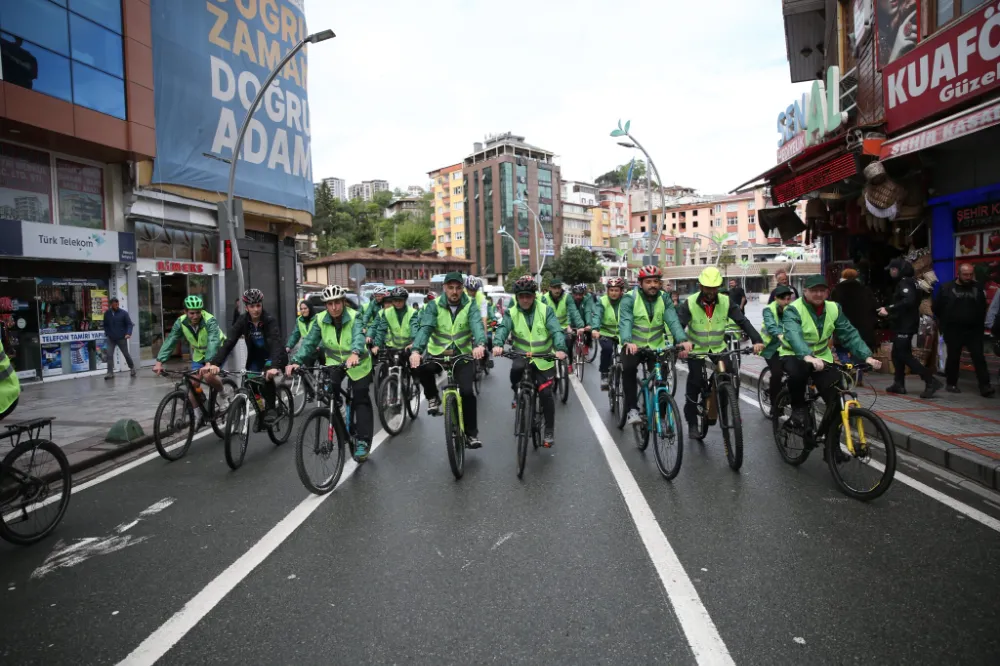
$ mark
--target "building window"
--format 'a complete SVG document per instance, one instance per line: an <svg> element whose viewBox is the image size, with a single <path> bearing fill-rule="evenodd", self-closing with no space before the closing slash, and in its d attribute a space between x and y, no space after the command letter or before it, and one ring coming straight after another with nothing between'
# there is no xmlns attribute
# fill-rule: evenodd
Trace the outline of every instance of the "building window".
<svg viewBox="0 0 1000 666"><path fill-rule="evenodd" d="M755 202L754 200L750 200L747 204L747 209L750 210L754 210L755 208Z"/></svg>
<svg viewBox="0 0 1000 666"><path fill-rule="evenodd" d="M465 256L465 248L463 247L456 247L458 248L454 248L454 255L457 256Z"/></svg>
<svg viewBox="0 0 1000 666"><path fill-rule="evenodd" d="M460 171L456 171L452 173L452 180L462 180L462 172Z"/></svg>
<svg viewBox="0 0 1000 666"><path fill-rule="evenodd" d="M529 230L529 213L525 206L516 206L517 221L516 228L513 233L517 240L519 248L525 249L529 248L530 239ZM527 202L528 197L527 174L527 166L519 163L516 167L516 182L515 187L516 199L522 201Z"/></svg>
<svg viewBox="0 0 1000 666"><path fill-rule="evenodd" d="M715 213L721 213L722 209L721 204L717 204L715 207Z"/></svg>
<svg viewBox="0 0 1000 666"><path fill-rule="evenodd" d="M464 223L464 218L461 216L459 216L454 218L453 223L455 225L463 225Z"/></svg>
<svg viewBox="0 0 1000 666"><path fill-rule="evenodd" d="M101 168L61 159L56 159L56 167L59 215L59 223L63 225L82 227L93 229L104 229L103 182L103 172Z"/></svg>
<svg viewBox="0 0 1000 666"><path fill-rule="evenodd" d="M462 187L460 186L452 189L452 194L455 195L461 195L462 193Z"/></svg>
<svg viewBox="0 0 1000 666"><path fill-rule="evenodd" d="M640 218L640 222L645 222L646 220L646 219L645 215L641 215Z"/></svg>
<svg viewBox="0 0 1000 666"><path fill-rule="evenodd" d="M749 214L748 217L748 226L753 227L756 223L754 214Z"/></svg>
<svg viewBox="0 0 1000 666"><path fill-rule="evenodd" d="M739 210L739 205L736 203L728 203L726 206L726 211L729 212L735 212Z"/></svg>
<svg viewBox="0 0 1000 666"><path fill-rule="evenodd" d="M675 212L672 213L672 218L676 219L675 218L677 217L677 213Z"/></svg>
<svg viewBox="0 0 1000 666"><path fill-rule="evenodd" d="M463 204L463 202L459 201L457 201L452 203L452 209L455 210L462 210Z"/></svg>
<svg viewBox="0 0 1000 666"><path fill-rule="evenodd" d="M550 169L538 168L538 176L539 198L541 200L552 200L552 173Z"/></svg>
<svg viewBox="0 0 1000 666"><path fill-rule="evenodd" d="M738 225L738 217L736 216L727 216L727 226L734 226Z"/></svg>
<svg viewBox="0 0 1000 666"><path fill-rule="evenodd" d="M483 211L485 227L484 232L485 236L484 241L486 255L483 270L486 274L495 273L494 254L495 231L494 226L492 166L483 168Z"/></svg>
<svg viewBox="0 0 1000 666"><path fill-rule="evenodd" d="M748 238L752 240L756 238L756 227L751 226L748 230Z"/></svg>
<svg viewBox="0 0 1000 666"><path fill-rule="evenodd" d="M936 27L939 29L955 19L968 13L984 4L986 4L987 0L937 0L936 15Z"/></svg>

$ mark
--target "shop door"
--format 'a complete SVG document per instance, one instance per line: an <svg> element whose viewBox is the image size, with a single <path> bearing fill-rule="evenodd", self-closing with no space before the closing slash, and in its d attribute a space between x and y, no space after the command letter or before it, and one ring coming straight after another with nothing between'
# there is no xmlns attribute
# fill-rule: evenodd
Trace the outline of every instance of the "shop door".
<svg viewBox="0 0 1000 666"><path fill-rule="evenodd" d="M168 335L177 319L185 314L184 301L188 294L188 275L176 273L171 275L165 274L160 275L162 299L162 322L164 337ZM181 346L179 342L171 352L171 357L180 357L182 353Z"/></svg>
<svg viewBox="0 0 1000 666"><path fill-rule="evenodd" d="M140 344L140 361L152 362L159 352L164 340L162 321L162 305L160 275L152 274L138 274L139 311L138 318L138 324Z"/></svg>
<svg viewBox="0 0 1000 666"><path fill-rule="evenodd" d="M11 347L9 351L15 370L22 382L41 378L41 351L40 347L36 283L34 279L12 279L0 278L0 297L11 298L13 309L8 330ZM1 326L8 322L0 322Z"/></svg>

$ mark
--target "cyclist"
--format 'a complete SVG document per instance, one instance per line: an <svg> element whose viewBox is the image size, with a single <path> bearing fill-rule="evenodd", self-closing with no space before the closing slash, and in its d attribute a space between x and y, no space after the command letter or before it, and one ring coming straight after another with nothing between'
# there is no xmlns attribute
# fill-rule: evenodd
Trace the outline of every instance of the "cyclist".
<svg viewBox="0 0 1000 666"><path fill-rule="evenodd" d="M559 359L566 359L565 337L552 309L536 299L537 284L531 276L522 276L515 281L513 288L518 306L509 308L496 332L493 355L498 357L509 334L514 349L523 353L549 354L554 352ZM554 443L555 402L552 389L555 374L553 361L548 360L530 359L537 371L534 376L541 400L544 421L543 447L550 448ZM527 359L517 358L513 362L510 374L511 387L515 392L525 370ZM511 408L516 408L516 396Z"/></svg>
<svg viewBox="0 0 1000 666"><path fill-rule="evenodd" d="M310 307L305 300L301 300L298 305L299 315L296 321L296 328L288 339L285 346L286 352L290 352L300 340L306 336L310 327L315 320Z"/></svg>
<svg viewBox="0 0 1000 666"><path fill-rule="evenodd" d="M574 285L571 289L571 296L578 315L583 325L582 333L585 337L584 339L589 348L589 341L586 337L591 336L595 324L593 320L595 307L594 306L594 301L588 293L588 288L586 284L581 283Z"/></svg>
<svg viewBox="0 0 1000 666"><path fill-rule="evenodd" d="M206 359L214 357L225 336L221 331L216 318L211 314L204 311L203 299L196 295L190 295L184 300L185 314L177 319L162 346L153 367L153 374L160 374L163 369L163 363L168 361L177 344L182 338L186 339L191 351L191 364L189 368L193 371L200 370L205 364ZM205 379L206 383L220 391L222 390L222 381L215 377ZM191 404L198 408L198 402L194 395L190 395Z"/></svg>
<svg viewBox="0 0 1000 666"><path fill-rule="evenodd" d="M662 273L656 265L646 265L639 270L639 288L623 297L619 306L619 339L626 352L622 360L622 380L628 424L638 424L642 420L637 410L639 349L656 349L665 347L665 335L669 332L682 350L682 358L691 348L670 298L662 289Z"/></svg>
<svg viewBox="0 0 1000 666"><path fill-rule="evenodd" d="M571 299L565 297L561 278L553 277L550 281L548 293L541 298L542 302L554 311L562 329L565 333L567 349L573 349L575 342L574 329L583 328L584 324L575 305L571 303ZM572 359L570 357L567 372L573 374Z"/></svg>
<svg viewBox="0 0 1000 666"><path fill-rule="evenodd" d="M18 376L9 354L13 354L13 348L7 329L13 325L13 301L8 297L0 297L0 420L10 415L16 408L21 390Z"/></svg>
<svg viewBox="0 0 1000 666"><path fill-rule="evenodd" d="M775 300L764 308L763 313L764 330L761 331L761 336L766 346L762 353L770 370L770 377L769 396L771 406L775 405L784 374L784 368L780 354L777 353L782 341L783 331L782 321L784 311L793 300L793 290L786 285L779 285L774 291Z"/></svg>
<svg viewBox="0 0 1000 666"><path fill-rule="evenodd" d="M466 294L474 301L474 307L478 309L482 317L484 327L487 337L487 348L491 347L492 334L488 324L496 317L492 300L487 297L482 290L482 280L475 276L468 276L465 281ZM493 367L491 358L484 357L484 364L489 363L491 368Z"/></svg>
<svg viewBox="0 0 1000 666"><path fill-rule="evenodd" d="M372 299L365 307L361 315L362 326L367 337L366 343L371 344L371 336L368 330L374 319L383 308L382 302L389 291L387 287L378 287L374 290Z"/></svg>
<svg viewBox="0 0 1000 666"><path fill-rule="evenodd" d="M806 419L806 389L811 377L829 410L837 405L837 385L840 375L836 368L825 366L834 361L830 345L832 336L836 334L839 344L856 358L865 358L865 362L877 370L881 364L871 357L872 353L836 302L827 301L829 290L824 277L816 275L806 279L804 295L785 308L782 315L783 337L779 352L786 373L792 411L792 425L802 425Z"/></svg>
<svg viewBox="0 0 1000 666"><path fill-rule="evenodd" d="M402 287L396 287L384 298L391 308L382 311L382 316L377 318L372 338L372 354L377 355L380 347L384 344L388 347L396 349L408 349L412 344L419 319L419 314L411 308L407 307L408 291Z"/></svg>
<svg viewBox="0 0 1000 666"><path fill-rule="evenodd" d="M601 378L601 391L608 391L608 379L614 347L617 343L619 323L619 308L626 283L622 277L613 277L608 280L606 293L600 297L594 309L593 317L591 321L594 328L593 337L598 340L601 347L601 353L599 370Z"/></svg>
<svg viewBox="0 0 1000 666"><path fill-rule="evenodd" d="M325 355L325 364L329 366L342 364L346 366L346 374L352 381L352 406L354 410L357 442L353 456L359 462L364 462L368 456L374 428L372 404L369 389L372 379L372 359L367 352L360 314L347 307L347 291L338 285L329 285L322 291L322 299L326 307L326 312L318 315L286 371L289 376L321 349ZM334 370L328 376L335 386L343 382L344 370Z"/></svg>
<svg viewBox="0 0 1000 666"><path fill-rule="evenodd" d="M715 266L709 266L702 271L699 277L700 290L684 300L678 308L678 317L693 345L692 350L695 354L720 353L726 349L725 333L731 319L750 339L755 353L759 353L765 348L761 336L741 311L738 303L730 301L727 295L719 293L723 280L721 272ZM689 358L688 363L688 372L684 410L691 438L698 438L697 419L697 408L704 385L702 366L704 359ZM726 360L726 371L731 371Z"/></svg>
<svg viewBox="0 0 1000 666"><path fill-rule="evenodd" d="M287 355L282 344L279 321L263 309L263 294L259 289L251 288L244 292L242 299L246 309L237 319L226 339L215 354L210 359L200 370L201 377L218 391L222 390L221 380L217 377L220 368L241 338L245 340L247 350L246 371L256 373L263 373L266 380L262 391L266 404L266 409L264 417L265 424L273 423L277 415L275 408L275 390L273 379L287 363Z"/></svg>
<svg viewBox="0 0 1000 666"><path fill-rule="evenodd" d="M431 367L419 368L422 356L426 351L435 356L443 355L447 352L472 355L477 360L483 358L486 340L480 313L463 289L463 277L461 272L454 271L446 274L444 284L444 295L426 305L420 313L420 320L414 339L410 361L423 388L428 401L428 414L435 415L440 413L441 402L435 377L440 371ZM455 377L459 384L465 431L469 439L467 446L474 449L482 447L482 443L478 436L477 413L477 404L474 388L475 369L471 363L463 361L455 365Z"/></svg>

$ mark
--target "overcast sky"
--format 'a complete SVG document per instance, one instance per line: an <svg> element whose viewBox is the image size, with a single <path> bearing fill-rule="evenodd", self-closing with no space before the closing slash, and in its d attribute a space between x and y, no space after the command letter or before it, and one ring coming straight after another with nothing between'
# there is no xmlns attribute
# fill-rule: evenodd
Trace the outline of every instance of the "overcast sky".
<svg viewBox="0 0 1000 666"><path fill-rule="evenodd" d="M807 87L790 83L779 0L618 0L614 2L587 0L381 0L338 2L305 0L310 31L333 28L338 38L310 48L309 86L314 181L334 175L352 183L380 177L394 186L427 185L427 171L460 162L486 133L511 131L556 154L564 179L590 180L631 158L631 152L608 136L619 119L630 119L632 131L654 158L665 182L693 187L703 193L725 193L776 163L776 115Z"/></svg>

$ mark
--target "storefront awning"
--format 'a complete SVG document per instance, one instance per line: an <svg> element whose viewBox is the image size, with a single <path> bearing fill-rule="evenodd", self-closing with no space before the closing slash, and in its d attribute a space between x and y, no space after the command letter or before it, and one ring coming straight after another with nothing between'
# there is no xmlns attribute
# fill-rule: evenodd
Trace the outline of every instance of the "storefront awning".
<svg viewBox="0 0 1000 666"><path fill-rule="evenodd" d="M782 182L772 185L771 191L773 203L780 204L790 202L808 193L851 177L858 173L857 156L853 153L845 153L831 160L825 162L807 171Z"/></svg>
<svg viewBox="0 0 1000 666"><path fill-rule="evenodd" d="M963 137L984 129L1000 124L1000 99L993 99L983 104L900 136L883 143L879 157L883 161L929 148Z"/></svg>
<svg viewBox="0 0 1000 666"><path fill-rule="evenodd" d="M828 140L813 146L808 147L788 160L780 163L730 191L730 194L738 193L747 189L748 185L764 184L768 181L773 181L776 177L790 173L794 173L797 167L805 165L807 161L838 143L843 143L843 136L839 135Z"/></svg>
<svg viewBox="0 0 1000 666"><path fill-rule="evenodd" d="M765 236L769 236L772 230L777 230L783 241L789 241L801 233L806 227L792 207L777 207L775 208L764 208L758 210L758 223Z"/></svg>

